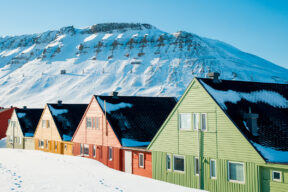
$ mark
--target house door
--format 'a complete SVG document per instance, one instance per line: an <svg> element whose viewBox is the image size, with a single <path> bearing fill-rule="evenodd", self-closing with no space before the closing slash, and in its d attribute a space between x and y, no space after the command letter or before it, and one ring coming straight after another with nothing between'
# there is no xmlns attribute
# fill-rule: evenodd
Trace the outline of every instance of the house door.
<svg viewBox="0 0 288 192"><path fill-rule="evenodd" d="M125 172L133 174L132 173L132 152L130 151L125 151Z"/></svg>
<svg viewBox="0 0 288 192"><path fill-rule="evenodd" d="M269 192L270 190L270 172L269 168L264 167L260 167L260 173L261 183L260 188L261 186L261 192Z"/></svg>

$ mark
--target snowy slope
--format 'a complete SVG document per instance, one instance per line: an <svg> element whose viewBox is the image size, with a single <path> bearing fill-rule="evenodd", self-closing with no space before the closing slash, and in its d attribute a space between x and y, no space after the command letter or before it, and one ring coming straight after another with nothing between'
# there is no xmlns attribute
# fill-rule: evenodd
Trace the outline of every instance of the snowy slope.
<svg viewBox="0 0 288 192"><path fill-rule="evenodd" d="M97 161L80 157L59 155L37 151L24 150L8 149L0 149L0 192L6 192L10 191L19 192L61 192L65 191L74 192L136 192L141 191L145 192L149 191L182 192L192 192L201 191L203 190L191 189L147 178L126 173L114 170L107 167Z"/></svg>
<svg viewBox="0 0 288 192"><path fill-rule="evenodd" d="M194 76L205 77L209 71L219 71L222 79L249 80L268 82L288 83L287 69L278 66L251 54L245 53L229 45L222 42L201 37L187 32L167 33L147 24L108 23L95 25L82 29L77 29L73 27L64 27L57 31L49 31L39 34L0 37L0 106L19 105L27 105L35 107L41 107L48 102L54 102L60 99L66 102L88 103L93 94L108 94L112 91L119 91L121 95L134 95L173 96L180 97ZM60 70L66 70L66 74L60 76Z"/></svg>

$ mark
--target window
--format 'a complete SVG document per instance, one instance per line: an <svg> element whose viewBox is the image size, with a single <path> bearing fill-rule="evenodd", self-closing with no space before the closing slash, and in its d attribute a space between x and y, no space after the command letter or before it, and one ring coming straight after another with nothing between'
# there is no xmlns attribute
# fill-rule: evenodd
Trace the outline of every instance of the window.
<svg viewBox="0 0 288 192"><path fill-rule="evenodd" d="M48 149L48 140L46 140L46 149Z"/></svg>
<svg viewBox="0 0 288 192"><path fill-rule="evenodd" d="M64 148L66 152L67 150L67 144L64 144Z"/></svg>
<svg viewBox="0 0 288 192"><path fill-rule="evenodd" d="M89 156L89 145L88 144L84 144L84 154L85 156Z"/></svg>
<svg viewBox="0 0 288 192"><path fill-rule="evenodd" d="M113 151L112 147L109 147L109 160L111 161L113 158Z"/></svg>
<svg viewBox="0 0 288 192"><path fill-rule="evenodd" d="M207 114L206 113L202 113L201 116L201 129L202 131L206 131L207 129Z"/></svg>
<svg viewBox="0 0 288 192"><path fill-rule="evenodd" d="M199 130L199 119L200 121L199 113L193 113L193 129L195 130Z"/></svg>
<svg viewBox="0 0 288 192"><path fill-rule="evenodd" d="M54 148L57 153L57 141L55 141L55 146L54 147L56 148Z"/></svg>
<svg viewBox="0 0 288 192"><path fill-rule="evenodd" d="M92 128L92 118L90 117L86 117L86 128Z"/></svg>
<svg viewBox="0 0 288 192"><path fill-rule="evenodd" d="M92 127L94 130L95 126L95 118L92 118Z"/></svg>
<svg viewBox="0 0 288 192"><path fill-rule="evenodd" d="M10 136L9 139L9 143L12 144L13 142L13 136ZM38 142L38 144L39 144L39 143Z"/></svg>
<svg viewBox="0 0 288 192"><path fill-rule="evenodd" d="M179 129L182 130L191 130L191 114L189 113L180 113L179 116Z"/></svg>
<svg viewBox="0 0 288 192"><path fill-rule="evenodd" d="M166 166L167 170L171 170L171 156L172 155L168 154L166 156Z"/></svg>
<svg viewBox="0 0 288 192"><path fill-rule="evenodd" d="M96 129L97 129L101 128L99 126L100 118L98 117L96 117Z"/></svg>
<svg viewBox="0 0 288 192"><path fill-rule="evenodd" d="M216 179L216 160L210 160L210 175L211 179Z"/></svg>
<svg viewBox="0 0 288 192"><path fill-rule="evenodd" d="M42 128L45 128L46 126L46 120L42 120Z"/></svg>
<svg viewBox="0 0 288 192"><path fill-rule="evenodd" d="M41 143L39 139L38 141L38 147L40 148L41 147Z"/></svg>
<svg viewBox="0 0 288 192"><path fill-rule="evenodd" d="M194 160L194 171L196 176L199 176L200 169L199 162L199 158L195 157Z"/></svg>
<svg viewBox="0 0 288 192"><path fill-rule="evenodd" d="M139 166L140 168L144 168L144 154L143 153L139 153Z"/></svg>
<svg viewBox="0 0 288 192"><path fill-rule="evenodd" d="M41 148L44 148L44 140L41 140L40 143Z"/></svg>
<svg viewBox="0 0 288 192"><path fill-rule="evenodd" d="M242 163L228 162L228 175L229 181L235 182L244 183L244 164Z"/></svg>
<svg viewBox="0 0 288 192"><path fill-rule="evenodd" d="M272 180L274 181L281 182L281 172L279 171L272 171Z"/></svg>
<svg viewBox="0 0 288 192"><path fill-rule="evenodd" d="M83 155L83 144L80 144L80 155Z"/></svg>
<svg viewBox="0 0 288 192"><path fill-rule="evenodd" d="M49 128L50 126L50 121L48 120L42 120L42 128Z"/></svg>
<svg viewBox="0 0 288 192"><path fill-rule="evenodd" d="M184 163L185 165L185 160L184 156L174 155L174 162L173 160L174 166L174 171L178 171L183 172L185 171L185 167Z"/></svg>
<svg viewBox="0 0 288 192"><path fill-rule="evenodd" d="M23 143L22 142L22 138L20 136L19 138L19 144Z"/></svg>
<svg viewBox="0 0 288 192"><path fill-rule="evenodd" d="M96 157L96 147L97 146L93 145L93 157Z"/></svg>

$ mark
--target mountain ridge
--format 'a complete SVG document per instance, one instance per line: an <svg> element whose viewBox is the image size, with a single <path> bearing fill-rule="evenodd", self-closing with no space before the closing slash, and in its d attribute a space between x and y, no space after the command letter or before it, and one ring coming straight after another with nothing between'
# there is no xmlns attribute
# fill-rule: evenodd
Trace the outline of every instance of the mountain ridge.
<svg viewBox="0 0 288 192"><path fill-rule="evenodd" d="M60 98L65 102L88 102L93 94L108 94L112 91L119 91L120 95L167 96L173 96L180 97L193 77L206 77L208 72L217 71L221 73L220 78L237 80L284 83L288 82L287 74L288 70L252 54L246 53L224 42L206 38L184 31L173 33L164 32L149 24L133 23L103 23L80 29L71 26L63 27L58 30L54 30L27 35L0 37L0 106L18 105L41 106L48 102L54 102ZM66 74L60 74L61 70L66 70Z"/></svg>

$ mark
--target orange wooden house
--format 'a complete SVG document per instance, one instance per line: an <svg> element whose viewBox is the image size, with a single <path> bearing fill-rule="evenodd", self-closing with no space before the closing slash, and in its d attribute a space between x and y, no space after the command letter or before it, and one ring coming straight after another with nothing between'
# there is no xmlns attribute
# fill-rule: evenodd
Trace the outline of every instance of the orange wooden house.
<svg viewBox="0 0 288 192"><path fill-rule="evenodd" d="M150 142L175 105L176 103L176 99L172 97L156 97L118 96L116 91L112 96L101 96L97 95L93 96L89 105L72 139L74 146L73 154L95 159L114 169L152 178L152 159L151 152L146 150L146 146L148 146Z"/></svg>
<svg viewBox="0 0 288 192"><path fill-rule="evenodd" d="M58 101L58 103L54 104L46 104L38 124L34 135L35 143L35 149L43 151L61 154L72 155L73 148L73 144L71 141L73 135L86 109L88 105L86 104L62 104L62 101Z"/></svg>

